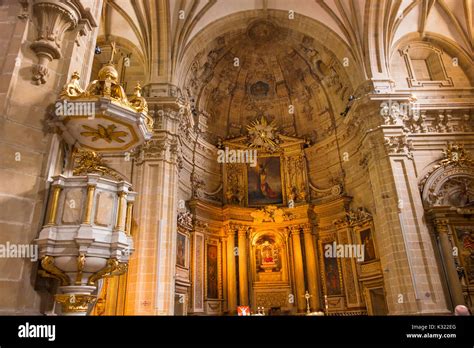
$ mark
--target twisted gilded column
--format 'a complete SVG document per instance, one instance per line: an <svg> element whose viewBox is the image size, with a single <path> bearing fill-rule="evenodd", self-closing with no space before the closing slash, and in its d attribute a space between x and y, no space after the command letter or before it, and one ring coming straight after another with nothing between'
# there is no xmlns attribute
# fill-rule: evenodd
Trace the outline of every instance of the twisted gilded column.
<svg viewBox="0 0 474 348"><path fill-rule="evenodd" d="M296 226L290 226L290 232L292 239L292 245L294 262L295 276L295 283L297 303L297 308L298 312L305 312L305 297L304 299L305 291L304 272L301 246L300 233L300 229Z"/></svg>
<svg viewBox="0 0 474 348"><path fill-rule="evenodd" d="M249 305L248 288L248 283L247 250L247 226L240 226L238 233L238 249L239 271L239 289L240 301L239 305L243 305L245 306Z"/></svg>
<svg viewBox="0 0 474 348"><path fill-rule="evenodd" d="M450 241L450 232L448 226L448 220L444 219L435 219L434 222L435 226L438 236L441 251L446 271L448 281L448 285L454 307L457 305L464 305L465 303L459 278L456 268L453 253L453 246Z"/></svg>
<svg viewBox="0 0 474 348"><path fill-rule="evenodd" d="M228 307L229 313L233 313L236 311L237 303L236 275L235 254L234 255L235 241L235 230L230 226L226 226L227 242L227 283L228 297L227 295Z"/></svg>
<svg viewBox="0 0 474 348"><path fill-rule="evenodd" d="M310 223L302 226L304 237L305 249L306 263L308 282L308 289L311 296L310 299L310 307L312 311L320 310L320 300L319 296L320 292L318 279L317 272L317 260L311 227Z"/></svg>

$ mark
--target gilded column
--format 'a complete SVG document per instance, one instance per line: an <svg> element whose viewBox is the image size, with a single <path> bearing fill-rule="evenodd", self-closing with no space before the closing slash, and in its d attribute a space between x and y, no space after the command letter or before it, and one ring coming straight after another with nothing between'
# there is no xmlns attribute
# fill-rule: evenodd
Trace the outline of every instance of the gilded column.
<svg viewBox="0 0 474 348"><path fill-rule="evenodd" d="M236 270L234 249L235 247L235 230L231 227L227 225L227 263L228 297L227 295L228 307L229 313L235 313L237 305L237 300L236 277Z"/></svg>
<svg viewBox="0 0 474 348"><path fill-rule="evenodd" d="M94 196L95 191L96 187L95 185L90 185L90 183L87 187L86 207L83 222L83 224L87 224L87 225L91 224L91 220L93 204Z"/></svg>
<svg viewBox="0 0 474 348"><path fill-rule="evenodd" d="M305 292L304 271L303 266L303 262L300 237L300 229L296 226L290 226L291 232L293 253L295 272L295 283L297 303L297 308L298 312L305 312L305 297L304 299Z"/></svg>
<svg viewBox="0 0 474 348"><path fill-rule="evenodd" d="M221 297L225 302L227 299L227 242L226 237L220 237L221 254L222 262L222 271L221 269L222 277L222 297Z"/></svg>
<svg viewBox="0 0 474 348"><path fill-rule="evenodd" d="M448 220L444 219L437 219L434 221L440 244L441 251L445 266L448 280L448 285L454 307L457 305L464 305L465 303L462 291L461 283L460 283L458 274L456 269L455 262L453 255L453 246L450 241L451 235L448 226Z"/></svg>
<svg viewBox="0 0 474 348"><path fill-rule="evenodd" d="M57 185L53 187L52 199L49 216L48 223L48 225L53 225L57 222L56 221L59 199L62 188L62 187Z"/></svg>
<svg viewBox="0 0 474 348"><path fill-rule="evenodd" d="M305 248L306 264L307 270L309 292L311 296L310 299L310 306L312 311L320 310L320 299L319 297L320 291L317 272L317 259L315 251L315 246L313 240L311 228L311 224L304 224L303 227L304 238Z"/></svg>
<svg viewBox="0 0 474 348"><path fill-rule="evenodd" d="M247 257L247 226L240 226L238 233L238 249L239 271L239 289L240 301L239 305L249 305L248 288L248 280Z"/></svg>

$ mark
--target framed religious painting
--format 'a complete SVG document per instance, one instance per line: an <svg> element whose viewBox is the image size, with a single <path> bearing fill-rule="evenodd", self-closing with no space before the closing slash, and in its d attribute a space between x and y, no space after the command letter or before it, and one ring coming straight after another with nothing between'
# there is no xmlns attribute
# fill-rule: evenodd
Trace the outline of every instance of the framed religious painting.
<svg viewBox="0 0 474 348"><path fill-rule="evenodd" d="M206 253L206 264L207 286L207 292L206 297L209 299L218 299L218 244L212 244L208 243Z"/></svg>
<svg viewBox="0 0 474 348"><path fill-rule="evenodd" d="M340 296L343 294L342 290L342 275L338 258L336 257L326 257L324 251L333 247L334 241L327 241L329 240L321 241L320 239L320 253L322 260L323 275L324 287L328 296Z"/></svg>
<svg viewBox="0 0 474 348"><path fill-rule="evenodd" d="M457 253L457 257L460 261L463 268L464 269L463 276L467 278L465 283L474 283L474 226L454 226L455 234L458 248Z"/></svg>
<svg viewBox="0 0 474 348"><path fill-rule="evenodd" d="M364 253L364 258L362 262L364 263L368 262L372 262L378 258L376 253L375 244L373 233L371 227L365 227L355 232L359 235L358 236L360 243L363 247Z"/></svg>
<svg viewBox="0 0 474 348"><path fill-rule="evenodd" d="M255 167L248 165L247 170L248 182L248 206L252 207L260 206L284 204L284 197L282 179L282 173L281 158L278 156L262 156L257 159Z"/></svg>
<svg viewBox="0 0 474 348"><path fill-rule="evenodd" d="M177 266L179 266L185 268L187 267L187 236L179 232L177 234L177 241L176 258L176 262Z"/></svg>

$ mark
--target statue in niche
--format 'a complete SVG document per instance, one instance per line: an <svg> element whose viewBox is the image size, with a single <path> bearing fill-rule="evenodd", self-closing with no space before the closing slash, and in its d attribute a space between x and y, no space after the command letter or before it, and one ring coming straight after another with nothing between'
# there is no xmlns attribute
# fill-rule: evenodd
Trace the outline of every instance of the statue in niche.
<svg viewBox="0 0 474 348"><path fill-rule="evenodd" d="M256 258L257 272L279 272L281 268L280 249L272 237L263 237L258 241L256 249Z"/></svg>

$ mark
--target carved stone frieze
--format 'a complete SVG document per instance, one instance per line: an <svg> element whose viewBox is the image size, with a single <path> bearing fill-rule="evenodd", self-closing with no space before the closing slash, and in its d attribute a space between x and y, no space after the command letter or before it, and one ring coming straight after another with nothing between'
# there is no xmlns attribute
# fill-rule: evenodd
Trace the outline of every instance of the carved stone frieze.
<svg viewBox="0 0 474 348"><path fill-rule="evenodd" d="M351 226L360 225L368 221L372 220L372 216L365 208L361 207L360 207L355 210L350 210L346 212L344 218L338 219L333 221L333 224L337 226L335 227L347 226Z"/></svg>
<svg viewBox="0 0 474 348"><path fill-rule="evenodd" d="M398 154L405 155L412 160L413 156L412 151L413 149L412 140L407 137L408 136L404 135L392 136L388 136L384 138L384 144L386 149L389 154Z"/></svg>

